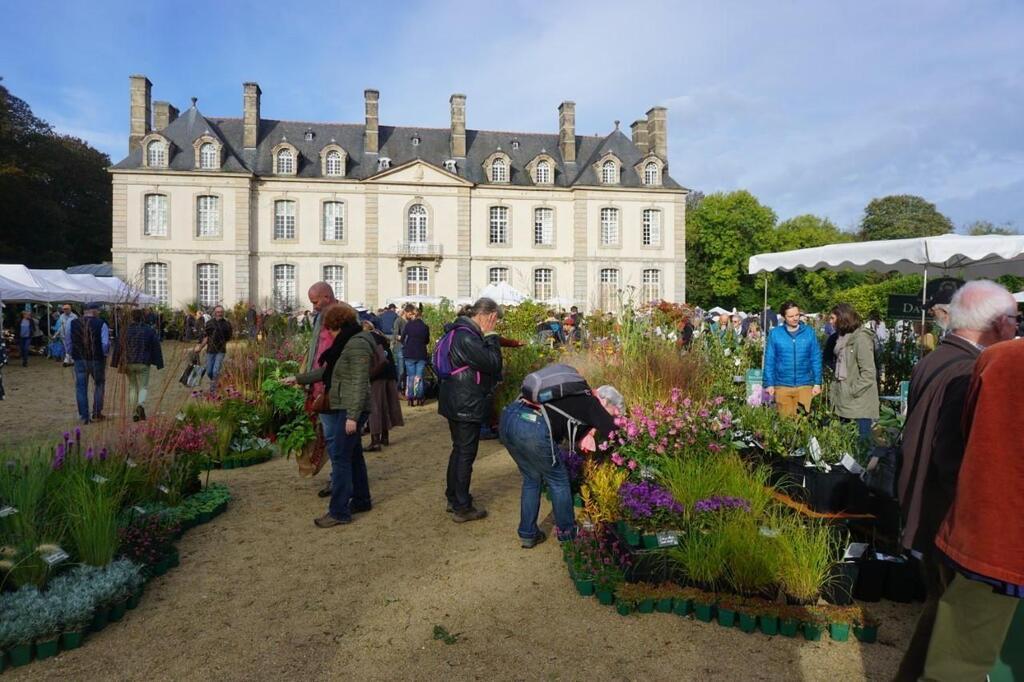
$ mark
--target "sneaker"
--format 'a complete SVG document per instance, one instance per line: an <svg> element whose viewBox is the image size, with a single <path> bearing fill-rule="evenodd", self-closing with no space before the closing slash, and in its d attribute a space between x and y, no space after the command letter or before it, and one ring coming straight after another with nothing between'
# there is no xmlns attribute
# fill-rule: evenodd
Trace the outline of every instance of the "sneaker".
<svg viewBox="0 0 1024 682"><path fill-rule="evenodd" d="M143 421L146 420L146 414L143 406L141 404L138 408L138 412L139 420Z"/></svg>
<svg viewBox="0 0 1024 682"><path fill-rule="evenodd" d="M325 515L314 520L315 525L320 528L328 528L340 525L344 525L352 523L352 518L344 519L344 520L333 517L326 513Z"/></svg>
<svg viewBox="0 0 1024 682"><path fill-rule="evenodd" d="M461 523L483 519L487 516L487 510L476 508L471 506L468 509L460 511L453 511L452 520L456 523Z"/></svg>
<svg viewBox="0 0 1024 682"><path fill-rule="evenodd" d="M451 514L455 512L455 510L452 504L450 502L446 504L446 513Z"/></svg>
<svg viewBox="0 0 1024 682"><path fill-rule="evenodd" d="M539 529L533 538L521 538L521 547L525 549L530 549L542 543L547 539L547 535L541 531Z"/></svg>
<svg viewBox="0 0 1024 682"><path fill-rule="evenodd" d="M363 503L359 503L352 501L354 502L350 502L350 511L353 513L362 513L370 511L372 508L372 503L367 502Z"/></svg>
<svg viewBox="0 0 1024 682"><path fill-rule="evenodd" d="M317 493L318 497L323 498L330 497L332 493L331 483L329 481Z"/></svg>

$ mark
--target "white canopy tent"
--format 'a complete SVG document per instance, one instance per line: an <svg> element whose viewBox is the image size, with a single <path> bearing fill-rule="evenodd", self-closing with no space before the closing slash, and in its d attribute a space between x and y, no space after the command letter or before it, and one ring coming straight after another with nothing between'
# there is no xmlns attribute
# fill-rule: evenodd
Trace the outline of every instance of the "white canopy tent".
<svg viewBox="0 0 1024 682"><path fill-rule="evenodd" d="M22 265L10 264L0 264L0 301L50 302L52 293L48 292L46 286L35 277L29 269Z"/></svg>
<svg viewBox="0 0 1024 682"><path fill-rule="evenodd" d="M112 302L151 305L160 303L159 299L155 296L150 295L130 286L119 278L111 276L95 276L96 280L110 291L114 297Z"/></svg>
<svg viewBox="0 0 1024 682"><path fill-rule="evenodd" d="M477 298L490 298L500 305L518 305L528 298L527 296L514 288L506 282L500 282L486 286L479 294Z"/></svg>
<svg viewBox="0 0 1024 682"><path fill-rule="evenodd" d="M49 295L47 302L70 302L85 303L95 300L89 292L83 290L75 280L63 270L51 269L30 269L31 274L46 288Z"/></svg>
<svg viewBox="0 0 1024 682"><path fill-rule="evenodd" d="M1014 299L1019 303L1024 303L1024 291L1022 291L1014 294Z"/></svg>
<svg viewBox="0 0 1024 682"><path fill-rule="evenodd" d="M416 305L436 305L440 304L444 297L423 295L413 295L388 299L387 302L389 304L393 303L399 306L410 303Z"/></svg>
<svg viewBox="0 0 1024 682"><path fill-rule="evenodd" d="M114 303L119 302L115 296L113 291L98 280L94 275L88 274L75 274L67 276L76 283L80 290L92 296L91 301L105 303Z"/></svg>

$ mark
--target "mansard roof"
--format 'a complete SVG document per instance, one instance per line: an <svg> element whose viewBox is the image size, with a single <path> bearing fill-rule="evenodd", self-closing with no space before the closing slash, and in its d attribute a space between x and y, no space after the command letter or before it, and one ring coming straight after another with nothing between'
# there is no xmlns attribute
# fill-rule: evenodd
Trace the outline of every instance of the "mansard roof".
<svg viewBox="0 0 1024 682"><path fill-rule="evenodd" d="M194 170L193 141L207 130L222 142L225 150L223 171L250 172L258 176L273 176L272 149L284 139L299 150L296 178L323 178L319 154L330 143L341 145L349 156L345 179L363 180L378 175L378 158L391 158L391 169L418 158L439 168L450 158L450 129L379 126L379 150L377 154L364 153L364 124L314 123L261 119L259 129L259 142L255 151L242 149L243 127L241 118L204 118L194 106L160 132L179 148L169 163L169 170ZM645 187L633 166L645 155L617 128L607 136L576 136L576 163L566 163L561 156L557 134L505 132L466 129L467 156L456 160L457 175L475 184L489 184L483 166L488 157L500 150L511 159L509 182L501 185L534 186L533 180L526 167L538 154L547 153L555 162L554 187L600 184L591 166L609 150L622 162L619 187ZM113 169L141 169L141 149L135 149ZM682 189L667 173L662 176L661 188ZM307 131L313 131L313 140L305 140Z"/></svg>

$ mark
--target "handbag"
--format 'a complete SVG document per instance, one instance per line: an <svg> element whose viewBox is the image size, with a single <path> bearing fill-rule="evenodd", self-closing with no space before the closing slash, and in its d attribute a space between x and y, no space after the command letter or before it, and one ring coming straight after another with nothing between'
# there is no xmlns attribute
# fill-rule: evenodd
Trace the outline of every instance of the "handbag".
<svg viewBox="0 0 1024 682"><path fill-rule="evenodd" d="M185 369L178 381L189 388L195 388L199 385L201 380L205 373L205 369L199 363L199 358L198 353L192 352L190 359L190 363Z"/></svg>
<svg viewBox="0 0 1024 682"><path fill-rule="evenodd" d="M314 398L311 403L310 408L314 413L325 413L331 411L330 401L328 391L325 389Z"/></svg>
<svg viewBox="0 0 1024 682"><path fill-rule="evenodd" d="M390 364L386 353L380 345L375 345L375 352L373 358L373 362L370 367L369 374L370 381L381 378L384 376L388 369Z"/></svg>

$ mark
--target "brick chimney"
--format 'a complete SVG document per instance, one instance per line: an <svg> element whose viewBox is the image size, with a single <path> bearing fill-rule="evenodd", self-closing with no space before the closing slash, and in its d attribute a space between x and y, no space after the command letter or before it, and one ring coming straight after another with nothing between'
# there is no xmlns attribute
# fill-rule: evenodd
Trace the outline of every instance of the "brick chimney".
<svg viewBox="0 0 1024 682"><path fill-rule="evenodd" d="M372 89L364 89L365 115L364 152L375 154L379 153L379 91Z"/></svg>
<svg viewBox="0 0 1024 682"><path fill-rule="evenodd" d="M257 82L244 82L243 87L243 149L255 149L259 141L259 129L261 117L260 111L261 107L261 90Z"/></svg>
<svg viewBox="0 0 1024 682"><path fill-rule="evenodd" d="M450 152L452 158L464 158L466 155L466 96L463 94L453 94L450 98L451 115Z"/></svg>
<svg viewBox="0 0 1024 682"><path fill-rule="evenodd" d="M563 101L559 107L559 148L563 161L568 162L576 162L575 118L575 103L570 101Z"/></svg>
<svg viewBox="0 0 1024 682"><path fill-rule="evenodd" d="M649 135L646 120L636 120L631 126L633 144L638 148L642 155L646 155L649 150Z"/></svg>
<svg viewBox="0 0 1024 682"><path fill-rule="evenodd" d="M130 122L129 153L134 150L144 137L151 132L151 94L152 84L145 75L131 75L130 80Z"/></svg>
<svg viewBox="0 0 1024 682"><path fill-rule="evenodd" d="M648 138L651 151L665 162L667 163L667 109L663 107L654 107L647 112L647 122Z"/></svg>
<svg viewBox="0 0 1024 682"><path fill-rule="evenodd" d="M153 130L160 131L164 129L177 118L179 114L179 110L168 102L164 101L157 101L153 103Z"/></svg>

